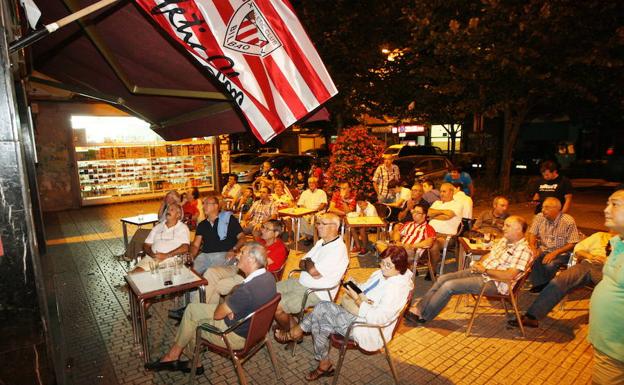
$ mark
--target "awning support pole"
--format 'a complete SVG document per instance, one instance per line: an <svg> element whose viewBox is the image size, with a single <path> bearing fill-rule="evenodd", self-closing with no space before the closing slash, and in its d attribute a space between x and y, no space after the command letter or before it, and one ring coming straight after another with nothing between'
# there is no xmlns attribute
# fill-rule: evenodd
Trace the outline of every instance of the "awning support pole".
<svg viewBox="0 0 624 385"><path fill-rule="evenodd" d="M12 53L29 46L68 24L103 8L119 0L101 0L93 4L65 17L55 22L48 24L41 28L40 28L33 32L14 41L9 44L9 52Z"/></svg>

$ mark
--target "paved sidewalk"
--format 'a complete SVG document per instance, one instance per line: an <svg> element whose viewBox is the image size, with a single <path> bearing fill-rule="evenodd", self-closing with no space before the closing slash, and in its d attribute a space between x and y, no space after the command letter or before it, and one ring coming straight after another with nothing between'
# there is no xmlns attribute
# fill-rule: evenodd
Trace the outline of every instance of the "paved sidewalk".
<svg viewBox="0 0 624 385"><path fill-rule="evenodd" d="M59 320L62 336L56 349L68 384L175 384L187 382L187 378L177 373L150 373L143 370L139 346L133 343L130 323L125 319L129 312L123 277L130 266L114 257L122 252L121 226L118 218L156 210L159 203L151 202L123 204L46 214L48 249L44 264L46 284L56 295L58 313L52 317ZM453 312L455 300L427 327L412 329L402 326L390 346L402 384L585 384L590 382L592 350L586 340L589 291L579 291L571 296L564 311L554 310L538 329L528 329L527 339L519 338L518 330L507 330L502 307L497 303L482 307L476 320L471 338L464 335L472 307L464 304L457 313ZM348 352L340 380L344 384L392 384L392 379L383 355L363 355L357 352ZM305 374L316 366L312 356L311 338L307 336L294 357L276 342L284 382L288 384L303 384ZM152 317L148 322L152 357L159 357L170 345L176 330L175 322L166 318L166 311L175 305L170 301L154 305L150 310ZM208 371L197 380L201 384L236 384L236 375L228 360L208 352L202 360ZM603 193L599 198L580 197L571 210L581 227L601 229L601 214L606 198ZM273 383L270 363L265 353L260 352L244 366L252 385ZM363 280L376 268L374 259L352 257L348 273ZM415 297L421 297L431 284L418 277ZM521 307L525 309L534 297L525 291L521 298ZM514 205L511 212L529 215L530 210L522 205ZM297 256L289 259L287 270L297 265ZM335 361L337 352L331 351Z"/></svg>

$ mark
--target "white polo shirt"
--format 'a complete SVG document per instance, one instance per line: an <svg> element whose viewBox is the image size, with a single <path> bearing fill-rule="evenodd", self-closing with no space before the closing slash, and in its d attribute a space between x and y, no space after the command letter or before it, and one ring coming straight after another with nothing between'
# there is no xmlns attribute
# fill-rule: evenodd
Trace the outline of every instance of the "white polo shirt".
<svg viewBox="0 0 624 385"><path fill-rule="evenodd" d="M401 187L401 189L399 193L395 193L395 197L394 202L398 202L399 200L403 200L403 203L401 207L404 207L406 203L411 197L411 190L407 188L403 187Z"/></svg>
<svg viewBox="0 0 624 385"><path fill-rule="evenodd" d="M473 201L471 197L467 195L462 191L458 191L458 192L454 194L453 199L461 203L462 205L462 218L472 219L473 211Z"/></svg>
<svg viewBox="0 0 624 385"><path fill-rule="evenodd" d="M145 243L151 244L152 251L155 253L167 253L179 247L183 244L190 244L190 233L187 225L179 221L175 225L169 228L165 222L157 224L150 232L145 241Z"/></svg>
<svg viewBox="0 0 624 385"><path fill-rule="evenodd" d="M323 203L327 204L327 196L325 192L321 189L317 189L313 192L307 188L301 195L297 203L300 206L304 207L308 209L317 210Z"/></svg>
<svg viewBox="0 0 624 385"><path fill-rule="evenodd" d="M316 269L321 275L318 279L313 277L307 272L302 272L299 279L299 283L308 288L323 288L335 286L340 282L349 264L347 249L342 237L338 236L336 239L325 244L323 240L319 240L305 256L313 261ZM316 295L322 300L332 300L339 288L337 288L331 291L332 298L329 299L326 292L316 292Z"/></svg>
<svg viewBox="0 0 624 385"><path fill-rule="evenodd" d="M450 210L454 212L455 216L448 220L431 219L429 223L438 233L449 234L453 235L457 233L458 228L462 218L462 204L455 200L445 202L438 200L433 203L430 208L438 210Z"/></svg>

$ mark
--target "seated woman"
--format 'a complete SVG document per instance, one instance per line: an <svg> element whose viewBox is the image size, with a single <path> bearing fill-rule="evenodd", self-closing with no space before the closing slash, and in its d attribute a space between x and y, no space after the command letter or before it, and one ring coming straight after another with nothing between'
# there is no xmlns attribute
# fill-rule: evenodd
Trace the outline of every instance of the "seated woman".
<svg viewBox="0 0 624 385"><path fill-rule="evenodd" d="M364 284L356 284L363 292L359 294L347 286L341 305L326 301L318 303L312 312L306 315L301 323L293 327L288 331L276 331L275 338L280 342L296 341L303 338L303 333L312 333L314 349L314 357L319 363L318 367L306 376L306 380L311 381L334 374L333 366L329 357L330 335L334 333L345 335L351 323L357 321L375 324L382 324L396 317L408 300L409 292L413 289L412 272L408 269L407 254L403 247L390 246L381 255L380 270L375 271ZM383 342L377 330L370 328L354 328L351 336L364 351L375 351L383 348ZM392 338L392 333L396 322L383 329L384 338L388 341Z"/></svg>

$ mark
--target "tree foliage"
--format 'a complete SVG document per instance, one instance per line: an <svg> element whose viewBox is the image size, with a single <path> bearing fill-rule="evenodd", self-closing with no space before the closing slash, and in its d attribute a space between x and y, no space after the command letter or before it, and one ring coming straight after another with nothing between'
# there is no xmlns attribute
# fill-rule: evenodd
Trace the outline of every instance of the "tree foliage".
<svg viewBox="0 0 624 385"><path fill-rule="evenodd" d="M385 146L383 142L368 133L368 130L363 126L357 126L344 129L338 137L332 149L332 154L330 158L330 166L327 172L326 185L331 192L341 181L348 181L354 190L362 192L368 196L372 196L374 192L372 181L374 172L378 165L382 164L382 155Z"/></svg>

